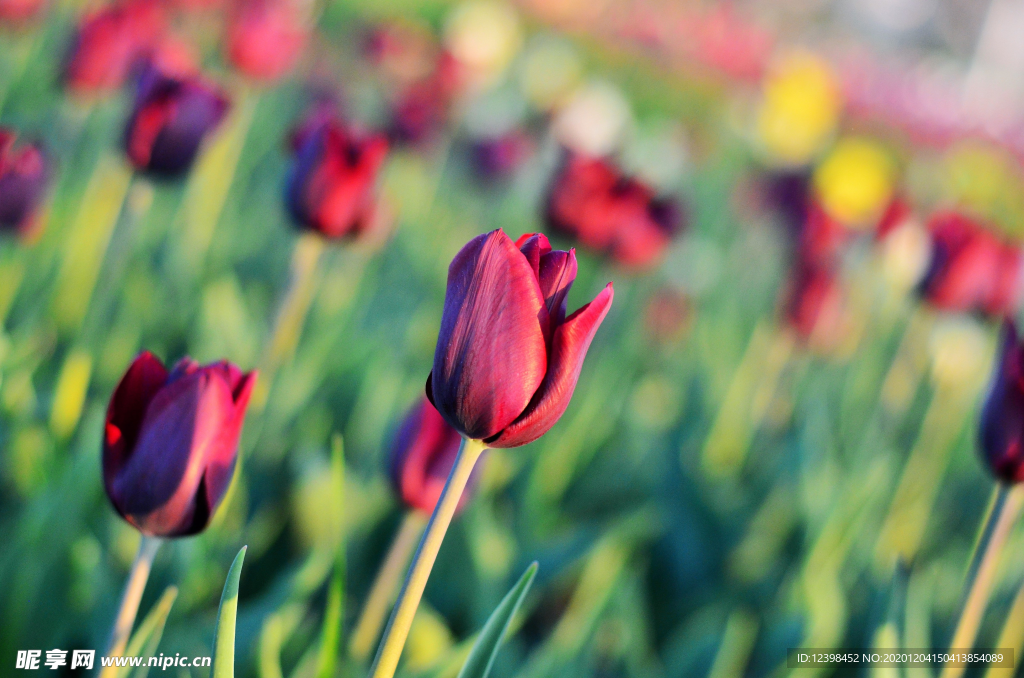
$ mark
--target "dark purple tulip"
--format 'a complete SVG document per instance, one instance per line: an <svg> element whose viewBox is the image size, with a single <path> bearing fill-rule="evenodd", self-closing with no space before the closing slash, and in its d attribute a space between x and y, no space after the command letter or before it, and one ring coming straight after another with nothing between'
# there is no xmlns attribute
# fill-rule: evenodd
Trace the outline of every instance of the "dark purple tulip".
<svg viewBox="0 0 1024 678"><path fill-rule="evenodd" d="M15 150L15 133L0 127L0 229L17 231L24 234L31 229L38 207L44 196L49 174L46 158L41 150L35 145L26 144Z"/></svg>
<svg viewBox="0 0 1024 678"><path fill-rule="evenodd" d="M165 537L185 536L201 532L209 523L229 485L235 467L239 437L256 373L243 373L228 361L202 366L185 357L170 372L150 352L142 352L131 365L114 391L107 412L102 459L104 487L117 513L146 535Z"/></svg>
<svg viewBox="0 0 1024 678"><path fill-rule="evenodd" d="M320 107L291 135L296 158L286 185L286 203L295 221L304 228L315 231L327 238L335 239L348 238L356 239L371 233L378 208L377 186L380 172L388 152L388 142L383 135L359 134L327 108Z"/></svg>
<svg viewBox="0 0 1024 678"><path fill-rule="evenodd" d="M429 514L433 512L457 456L462 439L458 431L446 422L428 400L424 398L413 406L405 417L393 443L389 459L390 478L396 491L408 507ZM471 492L465 491L460 502L460 508L469 499Z"/></svg>
<svg viewBox="0 0 1024 678"><path fill-rule="evenodd" d="M151 65L144 72L139 80L134 108L125 130L125 147L128 158L136 170L159 176L174 177L184 174L191 166L205 137L218 126L229 109L229 100L219 89L195 76L171 75Z"/></svg>
<svg viewBox="0 0 1024 678"><path fill-rule="evenodd" d="M1024 347L1019 342L1017 331L1012 321L1006 320L1003 326L1000 349L998 354L992 383L981 414L979 435L981 449L985 461L994 475L1003 481L1014 483L1024 481Z"/></svg>
<svg viewBox="0 0 1024 678"><path fill-rule="evenodd" d="M470 145L471 160L477 176L485 182L495 182L510 178L529 156L533 150L533 142L525 132L518 130L513 130L504 134L492 137L477 139Z"/></svg>
<svg viewBox="0 0 1024 678"><path fill-rule="evenodd" d="M455 257L450 265L444 308L431 376L427 380L427 396L446 420L467 438L483 440L490 448L504 448L524 445L543 435L559 419L569 403L590 344L614 297L610 282L593 301L566 318L566 297L577 273L575 252L552 250L544 234L525 234L515 243L500 229L475 237Z"/></svg>

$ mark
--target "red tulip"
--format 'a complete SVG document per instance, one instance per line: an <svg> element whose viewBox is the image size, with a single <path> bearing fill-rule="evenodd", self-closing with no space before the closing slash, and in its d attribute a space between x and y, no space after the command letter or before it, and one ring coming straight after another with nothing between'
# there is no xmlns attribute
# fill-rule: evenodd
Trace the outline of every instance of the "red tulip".
<svg viewBox="0 0 1024 678"><path fill-rule="evenodd" d="M798 247L798 257L806 262L813 262L823 267L835 265L841 257L844 246L850 241L851 233L842 223L830 216L818 202L812 201L808 206L806 219L800 232Z"/></svg>
<svg viewBox="0 0 1024 678"><path fill-rule="evenodd" d="M41 10L45 3L45 0L0 0L0 23L20 24L36 16Z"/></svg>
<svg viewBox="0 0 1024 678"><path fill-rule="evenodd" d="M914 216L913 210L909 203L901 197L896 197L890 202L879 221L876 227L875 236L877 240L884 240L888 235L901 226Z"/></svg>
<svg viewBox="0 0 1024 678"><path fill-rule="evenodd" d="M963 312L977 311L996 316L1008 315L1014 313L1021 299L1021 254L1020 249L1003 241L979 224L956 212L942 212L933 216L928 225L933 241L932 261L921 285L922 295L933 305L944 310Z"/></svg>
<svg viewBox="0 0 1024 678"><path fill-rule="evenodd" d="M681 218L679 208L673 200L657 198L649 188L637 180L624 176L606 161L567 151L565 160L553 181L547 201L546 220L553 229L575 237L583 246L608 254L622 265L633 268L644 268L653 265L661 256L680 226Z"/></svg>
<svg viewBox="0 0 1024 678"><path fill-rule="evenodd" d="M166 28L166 16L161 4L153 0L130 0L124 3L108 6L84 17L80 23L66 58L64 81L71 90L80 93L107 92L117 89L124 83L132 69L138 65L150 54L158 43Z"/></svg>
<svg viewBox="0 0 1024 678"><path fill-rule="evenodd" d="M144 352L134 361L117 386L108 407L102 459L104 486L113 506L124 519L147 535L168 537L196 534L208 525L229 484L234 471L241 428L256 374L244 374L228 361L202 366L185 357L169 373L154 355Z"/></svg>
<svg viewBox="0 0 1024 678"><path fill-rule="evenodd" d="M830 266L800 259L794 268L786 296L783 312L786 321L802 341L816 344L825 348L830 347L839 341L843 332L845 319L844 296L838 275Z"/></svg>
<svg viewBox="0 0 1024 678"><path fill-rule="evenodd" d="M294 66L306 43L308 32L297 10L285 0L244 0L236 6L229 22L227 32L227 55L231 62L238 70L254 79L268 81L282 77Z"/></svg>
<svg viewBox="0 0 1024 678"><path fill-rule="evenodd" d="M30 231L39 206L43 198L49 177L48 163L41 149L37 145L25 144L16 150L14 146L16 135L9 130L0 127L0 229L18 231L24 234Z"/></svg>
<svg viewBox="0 0 1024 678"><path fill-rule="evenodd" d="M552 250L545 235L525 234L515 243L500 229L474 238L455 256L449 268L447 290L432 372L425 392L443 417L465 437L482 440L492 449L521 446L543 435L560 417L571 399L589 344L612 304L613 290L610 283L594 300L566 318L565 314L566 296L576 276L577 265L574 252Z"/></svg>
<svg viewBox="0 0 1024 678"><path fill-rule="evenodd" d="M992 382L981 414L979 434L981 452L986 463L997 478L1012 483L1024 482L1024 347L1020 343L1016 328L1012 321L1006 320L1003 326L1001 345L994 370Z"/></svg>
<svg viewBox="0 0 1024 678"><path fill-rule="evenodd" d="M287 205L296 222L329 238L360 236L371 227L377 206L376 187L379 173L387 154L388 144L385 138L378 135L362 136L355 133L334 116L322 110L313 114L292 137L297 156L286 186Z"/></svg>
<svg viewBox="0 0 1024 678"><path fill-rule="evenodd" d="M456 459L462 439L460 434L445 421L430 402L424 398L410 409L399 430L391 450L389 467L391 480L397 492L408 507L428 514L432 513ZM471 493L465 491L460 502L460 508L467 501Z"/></svg>
<svg viewBox="0 0 1024 678"><path fill-rule="evenodd" d="M134 109L128 122L125 134L125 145L128 159L137 170L160 176L171 177L179 176L188 171L194 161L203 140L222 121L229 107L229 100L217 87L195 76L166 72L152 63L140 77Z"/></svg>

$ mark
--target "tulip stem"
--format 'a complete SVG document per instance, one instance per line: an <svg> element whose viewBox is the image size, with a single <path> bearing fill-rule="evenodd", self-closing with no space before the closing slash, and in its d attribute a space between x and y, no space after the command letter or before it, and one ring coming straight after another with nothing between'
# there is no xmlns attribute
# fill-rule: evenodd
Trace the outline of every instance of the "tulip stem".
<svg viewBox="0 0 1024 678"><path fill-rule="evenodd" d="M387 626L370 674L371 678L392 678L395 672L430 573L443 540L477 460L486 448L485 444L478 440L464 439L442 493L431 516L412 563Z"/></svg>
<svg viewBox="0 0 1024 678"><path fill-rule="evenodd" d="M137 553L126 582L119 609L111 634L106 655L114 657L122 655L127 644L155 556L162 542L160 538L142 535ZM100 678L109 678L117 673L116 667L106 667L101 671Z"/></svg>
<svg viewBox="0 0 1024 678"><path fill-rule="evenodd" d="M987 514L967 573L966 584L968 588L959 619L949 647L951 652L965 652L973 647L984 611L988 603L1002 549L1024 505L1024 489L999 482L994 491L994 498ZM958 678L964 672L964 666L947 662L939 678Z"/></svg>
<svg viewBox="0 0 1024 678"><path fill-rule="evenodd" d="M414 509L407 512L371 587L358 621L352 634L349 649L350 656L360 662L366 661L386 619L390 606L395 600L402 575L425 528L427 515L423 512Z"/></svg>
<svg viewBox="0 0 1024 678"><path fill-rule="evenodd" d="M292 258L289 284L277 310L272 331L260 362L260 371L264 376L254 390L251 405L257 410L262 410L266 403L276 370L295 348L315 293L315 275L324 247L324 240L317 233L305 232L297 239Z"/></svg>

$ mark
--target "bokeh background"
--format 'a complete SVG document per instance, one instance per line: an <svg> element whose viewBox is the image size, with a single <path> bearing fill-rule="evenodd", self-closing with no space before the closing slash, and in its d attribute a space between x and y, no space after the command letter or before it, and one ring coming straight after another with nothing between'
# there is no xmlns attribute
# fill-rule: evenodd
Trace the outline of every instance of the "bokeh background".
<svg viewBox="0 0 1024 678"><path fill-rule="evenodd" d="M0 123L44 147L53 175L32 236L3 235L0 251L0 673L11 676L17 649L103 648L139 535L114 513L102 489L99 460L104 411L114 386L137 351L260 368L263 389L243 429L238 480L209 530L161 549L142 604L143 615L169 584L181 588L158 651L206 656L224 575L240 545L248 544L239 602L238 676L314 676L331 589L343 604L338 676L361 675L366 668L347 657L345 640L405 511L386 477L386 452L402 414L421 396L433 356L450 258L472 237L488 230L548 233L557 247L578 244L547 227L543 205L566 148L601 157L679 205L684 225L649 267L626 266L581 244L571 310L614 280L616 302L593 343L571 406L553 430L528 447L488 453L476 494L446 538L413 629L401 676L455 676L476 630L530 561L541 566L515 634L499 655L494 676L755 677L786 674L786 650L795 647L945 647L955 622L967 561L994 484L976 452L977 415L994 353L1000 313L1017 314L1015 301L995 310L923 294L920 281L935 259L927 219L938 210L956 209L1015 252L1024 229L1024 51L1021 3L923 0L698 2L531 0L516 4L341 0L295 5L310 34L296 63L276 79L255 79L225 58L223 30L232 8L218 3L171 2L175 33L190 43L207 76L229 91L233 106L184 180L164 181L133 175L121 149L132 84L102 97L70 93L61 78L74 26L99 4L54 0L0 27ZM331 98L354 126L386 132L408 87L431 73L440 54L453 55L473 73L418 139L394 142L378 186L391 214L387 240L314 243L297 230L283 203L291 131L314 101ZM1024 649L1024 533L1016 529L1007 545L978 643ZM800 277L802 244L813 216L840 224L842 245L821 275ZM269 348L277 311L289 288L309 305ZM308 269L305 288L288 287L295 271ZM967 288L987 271L958 273Z"/></svg>

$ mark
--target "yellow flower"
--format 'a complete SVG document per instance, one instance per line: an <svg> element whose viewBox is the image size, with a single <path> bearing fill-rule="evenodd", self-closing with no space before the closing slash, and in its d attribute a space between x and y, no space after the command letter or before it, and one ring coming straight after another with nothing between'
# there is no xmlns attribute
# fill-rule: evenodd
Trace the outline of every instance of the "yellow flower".
<svg viewBox="0 0 1024 678"><path fill-rule="evenodd" d="M759 145L770 161L784 165L799 165L808 163L824 146L833 135L838 123L842 102L836 76L823 60L807 52L794 52L784 57L774 65L763 84L762 98L756 120L756 134Z"/></svg>
<svg viewBox="0 0 1024 678"><path fill-rule="evenodd" d="M862 138L848 138L840 141L814 172L814 186L823 207L829 215L850 227L872 228L892 197L895 170L888 154L878 143Z"/></svg>

